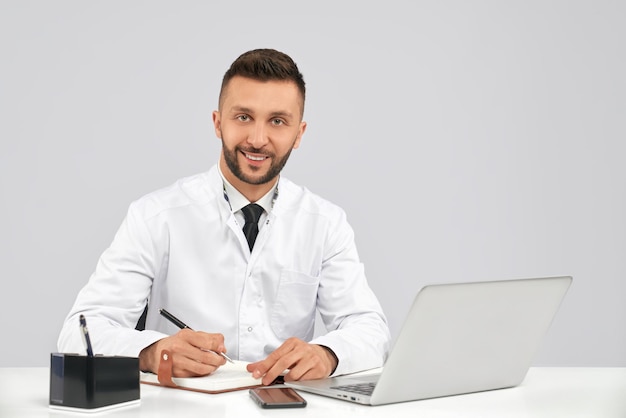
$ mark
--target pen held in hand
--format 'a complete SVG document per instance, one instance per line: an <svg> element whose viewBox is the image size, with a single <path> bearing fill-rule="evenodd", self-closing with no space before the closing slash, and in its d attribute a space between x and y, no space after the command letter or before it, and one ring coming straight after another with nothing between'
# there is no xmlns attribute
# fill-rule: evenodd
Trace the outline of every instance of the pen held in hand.
<svg viewBox="0 0 626 418"><path fill-rule="evenodd" d="M159 311L160 314L175 325L181 329L185 329L186 328L192 330L192 329L173 315L166 310L162 308ZM201 350L219 355L231 363L234 363L233 360L228 357L225 353L217 352L212 350L206 349L201 349Z"/></svg>

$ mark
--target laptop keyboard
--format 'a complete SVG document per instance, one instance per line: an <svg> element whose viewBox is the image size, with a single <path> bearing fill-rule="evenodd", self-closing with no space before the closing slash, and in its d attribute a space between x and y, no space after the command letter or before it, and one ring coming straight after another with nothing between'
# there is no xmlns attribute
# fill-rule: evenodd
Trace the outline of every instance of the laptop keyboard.
<svg viewBox="0 0 626 418"><path fill-rule="evenodd" d="M370 396L375 388L376 382L366 382L368 383L351 384L347 385L343 385L331 387L333 389L345 391L358 394Z"/></svg>

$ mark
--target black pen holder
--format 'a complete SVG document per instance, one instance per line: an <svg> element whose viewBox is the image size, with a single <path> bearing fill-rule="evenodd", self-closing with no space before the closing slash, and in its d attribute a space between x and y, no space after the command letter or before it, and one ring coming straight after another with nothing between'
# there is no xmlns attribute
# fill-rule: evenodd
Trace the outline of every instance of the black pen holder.
<svg viewBox="0 0 626 418"><path fill-rule="evenodd" d="M91 410L121 404L132 403L140 399L139 359L134 357L108 356L95 356L91 357L74 354L52 353L50 363L50 397L49 402L51 407L61 407L85 409Z"/></svg>

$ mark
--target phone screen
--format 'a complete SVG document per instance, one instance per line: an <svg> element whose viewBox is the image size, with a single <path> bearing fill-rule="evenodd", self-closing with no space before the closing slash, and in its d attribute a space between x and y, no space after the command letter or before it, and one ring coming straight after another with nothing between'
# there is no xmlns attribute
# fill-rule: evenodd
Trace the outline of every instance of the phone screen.
<svg viewBox="0 0 626 418"><path fill-rule="evenodd" d="M292 388L281 387L279 388L255 388L249 390L250 395L255 402L264 408L291 408L306 407L306 401Z"/></svg>

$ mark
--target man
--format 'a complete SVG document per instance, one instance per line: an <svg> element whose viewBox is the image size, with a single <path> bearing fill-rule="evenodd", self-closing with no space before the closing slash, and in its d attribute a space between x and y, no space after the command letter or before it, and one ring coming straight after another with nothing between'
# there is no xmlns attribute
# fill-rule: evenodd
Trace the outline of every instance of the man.
<svg viewBox="0 0 626 418"><path fill-rule="evenodd" d="M304 120L305 82L292 58L276 50L263 49L246 52L234 62L223 78L218 110L213 113L214 130L223 143L219 163L208 172L183 179L168 188L149 194L133 203L110 247L104 252L90 280L80 292L59 336L58 350L71 353L83 349L77 318L83 313L87 319L94 349L97 353L138 356L142 370L157 372L162 349L171 351L174 376L199 376L211 373L226 362L219 352L251 363L247 369L267 385L288 368L285 380L314 379L382 366L388 351L390 335L382 309L368 285L356 250L353 233L341 209L279 175L293 149L297 149L307 126ZM179 330L159 314L160 307L166 309L194 329ZM329 332L313 339L316 309ZM134 328L147 303L146 330L139 331Z"/></svg>

